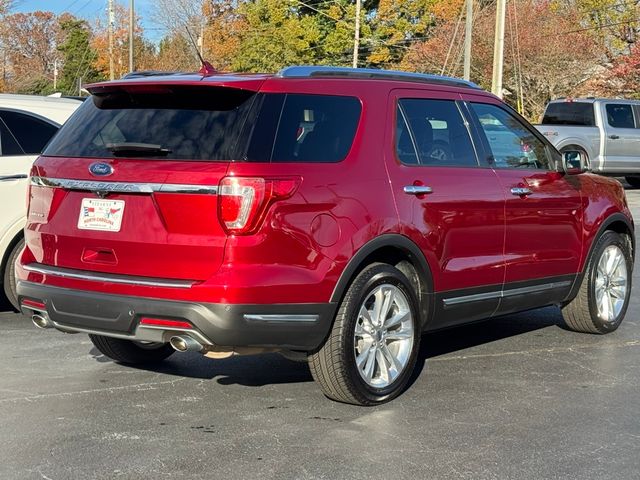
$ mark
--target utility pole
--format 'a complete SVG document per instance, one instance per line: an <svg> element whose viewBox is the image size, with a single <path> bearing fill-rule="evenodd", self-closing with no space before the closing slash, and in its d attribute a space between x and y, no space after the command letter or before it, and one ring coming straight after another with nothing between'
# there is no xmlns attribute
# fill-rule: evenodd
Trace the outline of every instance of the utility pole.
<svg viewBox="0 0 640 480"><path fill-rule="evenodd" d="M464 79L468 81L470 80L471 66L472 34L473 14L473 0L466 0L466 15L465 32L464 55Z"/></svg>
<svg viewBox="0 0 640 480"><path fill-rule="evenodd" d="M134 72L134 17L135 19L134 12L134 0L130 0L129 17L129 72Z"/></svg>
<svg viewBox="0 0 640 480"><path fill-rule="evenodd" d="M54 91L57 90L58 67L58 60L54 58L53 80L53 87Z"/></svg>
<svg viewBox="0 0 640 480"><path fill-rule="evenodd" d="M506 0L497 0L496 23L495 32L494 51L493 68L492 89L492 93L502 99L502 83L504 56L505 17L506 11Z"/></svg>
<svg viewBox="0 0 640 480"><path fill-rule="evenodd" d="M109 46L108 44L109 58L110 80L114 80L115 75L114 72L114 53L113 44L114 16L114 7L113 0L109 0L108 5L108 38Z"/></svg>
<svg viewBox="0 0 640 480"><path fill-rule="evenodd" d="M356 0L355 25L354 45L353 58L353 68L358 68L358 59L360 36L360 22L361 4L361 0Z"/></svg>

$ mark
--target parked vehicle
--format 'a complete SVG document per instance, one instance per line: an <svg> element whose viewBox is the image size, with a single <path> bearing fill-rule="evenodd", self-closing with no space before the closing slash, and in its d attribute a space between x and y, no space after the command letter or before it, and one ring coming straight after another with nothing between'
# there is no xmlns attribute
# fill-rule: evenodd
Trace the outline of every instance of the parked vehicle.
<svg viewBox="0 0 640 480"><path fill-rule="evenodd" d="M406 387L417 358L422 333L550 304L560 306L569 329L606 334L620 326L630 299L635 227L619 182L585 172L585 162L576 151L561 156L543 136L496 97L467 82L451 78L375 70L322 67L290 67L275 75L199 75L137 76L88 87L92 94L33 165L25 249L16 268L21 306L38 327L86 333L103 354L125 364L161 361L176 351L197 351L214 358L273 350L309 362L312 374L329 398L366 406L391 400Z"/></svg>
<svg viewBox="0 0 640 480"><path fill-rule="evenodd" d="M601 175L624 176L629 184L636 188L640 187L640 101L616 99L579 98L575 99L561 99L550 102L547 106L540 125L536 126L560 152L571 151L579 151L586 157L592 171Z"/></svg>
<svg viewBox="0 0 640 480"><path fill-rule="evenodd" d="M28 184L28 175L34 160L58 129L82 102L73 100L24 95L0 94L0 205L0 280L6 297L15 308L19 308L16 290L14 265L18 255L24 245L23 237L26 215L26 200Z"/></svg>

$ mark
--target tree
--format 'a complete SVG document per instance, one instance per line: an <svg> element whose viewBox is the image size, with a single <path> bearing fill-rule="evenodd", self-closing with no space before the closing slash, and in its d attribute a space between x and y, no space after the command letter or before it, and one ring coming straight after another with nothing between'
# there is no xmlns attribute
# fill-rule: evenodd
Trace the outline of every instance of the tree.
<svg viewBox="0 0 640 480"><path fill-rule="evenodd" d="M536 0L510 0L508 9L505 48L504 87L508 93L506 100L516 105L517 92L522 90L524 94L524 114L536 122L548 100L562 96L569 96L593 75L603 56L603 50L590 31L575 31L580 22L580 12L572 5L564 6L559 12L551 2ZM451 21L438 26L427 41L415 44L404 59L403 67L423 72L440 73L444 67L445 74L460 75L461 67L462 33L454 39L455 21ZM485 88L490 88L492 73L495 6L479 11L474 24L472 79ZM455 47L449 52L449 45Z"/></svg>
<svg viewBox="0 0 640 480"><path fill-rule="evenodd" d="M104 79L105 77L93 66L98 54L90 45L91 33L87 21L77 19L68 14L60 18L60 27L62 31L64 40L58 47L63 56L63 65L58 90L68 94L78 94L78 81L88 83Z"/></svg>
<svg viewBox="0 0 640 480"><path fill-rule="evenodd" d="M237 58L232 62L232 68L237 71L268 72L274 72L287 65L316 63L318 56L317 50L322 39L321 32L316 16L304 13L292 2L285 0L256 0L239 5L239 12L246 21L247 29L239 49Z"/></svg>
<svg viewBox="0 0 640 480"><path fill-rule="evenodd" d="M29 13L18 13L4 17L0 30L0 37L6 57L10 63L11 71L5 70L6 80L12 82L17 90L28 93L39 93L52 89L48 86L52 81L54 63L60 58L56 46L61 34L57 18L52 12L37 11Z"/></svg>

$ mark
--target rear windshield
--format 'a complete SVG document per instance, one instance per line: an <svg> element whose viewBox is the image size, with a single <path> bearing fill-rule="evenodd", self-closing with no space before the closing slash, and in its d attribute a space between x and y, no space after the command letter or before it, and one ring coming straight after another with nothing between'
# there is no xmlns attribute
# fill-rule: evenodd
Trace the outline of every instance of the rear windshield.
<svg viewBox="0 0 640 480"><path fill-rule="evenodd" d="M129 90L95 95L81 106L47 147L44 154L50 156L110 158L115 157L206 161L299 162L337 162L343 160L350 150L360 118L361 105L356 97L292 94L265 94L224 87L171 87L149 87L149 91Z"/></svg>
<svg viewBox="0 0 640 480"><path fill-rule="evenodd" d="M559 125L595 126L594 107L594 103L578 102L560 102L556 103L550 103L547 107L542 120L541 124Z"/></svg>

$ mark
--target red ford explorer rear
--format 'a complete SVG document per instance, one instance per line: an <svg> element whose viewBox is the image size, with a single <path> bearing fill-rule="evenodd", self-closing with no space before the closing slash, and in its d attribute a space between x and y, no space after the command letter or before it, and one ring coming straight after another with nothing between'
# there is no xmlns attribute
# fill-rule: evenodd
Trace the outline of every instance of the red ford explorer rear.
<svg viewBox="0 0 640 480"><path fill-rule="evenodd" d="M580 286L593 280L589 269L600 258L607 265L606 294L617 298L598 321L572 324L577 329L602 332L615 330L626 310L631 277L633 226L619 185L584 174L577 156L565 158L563 171L556 169L557 154L547 141L492 96L463 81L441 77L345 69L292 67L276 75L141 75L88 87L92 94L54 139L32 168L25 250L17 266L20 305L38 327L88 333L99 351L122 363L158 362L176 351L196 351L217 359L237 353L281 352L290 358L309 359L312 372L330 398L357 404L375 404L397 396L410 379L422 332L498 314L552 304L575 307ZM511 236L506 213L527 230L525 242ZM508 242L519 244L520 250L507 251ZM542 212L539 221L527 212ZM597 203L586 200L598 192ZM593 285L606 285L594 276ZM561 241L544 243L555 235Z"/></svg>

